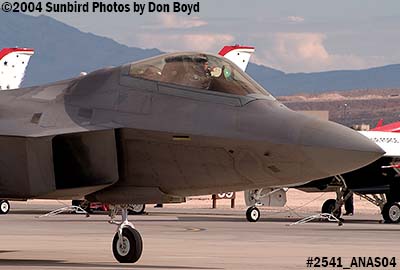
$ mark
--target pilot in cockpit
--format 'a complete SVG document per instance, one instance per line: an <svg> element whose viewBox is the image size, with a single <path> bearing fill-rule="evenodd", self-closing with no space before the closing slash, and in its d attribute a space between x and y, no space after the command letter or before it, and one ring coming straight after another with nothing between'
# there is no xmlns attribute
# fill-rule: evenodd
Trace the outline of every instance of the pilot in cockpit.
<svg viewBox="0 0 400 270"><path fill-rule="evenodd" d="M194 57L188 64L189 64L185 78L186 82L188 86L194 87L202 89L208 89L208 88L210 84L211 76L211 72L209 68L209 64L206 56L199 55L201 56Z"/></svg>
<svg viewBox="0 0 400 270"><path fill-rule="evenodd" d="M203 62L203 68L205 72L206 76L211 76L211 70L209 66L209 62L207 60Z"/></svg>
<svg viewBox="0 0 400 270"><path fill-rule="evenodd" d="M222 57L201 53L177 53L157 57L144 61L131 64L129 68L129 76L141 79L149 80L168 84L182 86L210 91L243 96L250 94L255 94L268 95L263 88L249 78L232 63Z"/></svg>

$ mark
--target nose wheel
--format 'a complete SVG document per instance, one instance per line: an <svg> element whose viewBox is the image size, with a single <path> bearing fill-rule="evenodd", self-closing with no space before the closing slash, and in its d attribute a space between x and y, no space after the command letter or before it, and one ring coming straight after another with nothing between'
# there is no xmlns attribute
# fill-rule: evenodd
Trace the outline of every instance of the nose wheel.
<svg viewBox="0 0 400 270"><path fill-rule="evenodd" d="M140 259L142 253L143 247L143 243L142 238L139 232L134 228L133 224L128 221L128 206L126 207L121 207L122 209L121 213L122 217L121 223L117 223L113 221L110 222L119 226L113 239L112 246L113 254L116 260L121 263L134 263Z"/></svg>
<svg viewBox="0 0 400 270"><path fill-rule="evenodd" d="M141 236L136 229L129 226L127 226L122 229L121 235L118 231L115 235L112 244L113 254L115 259L121 263L133 263L139 260L141 256L142 252L143 245Z"/></svg>
<svg viewBox="0 0 400 270"><path fill-rule="evenodd" d="M4 214L4 215L8 213L10 209L10 205L8 201L6 200L0 200L0 214Z"/></svg>
<svg viewBox="0 0 400 270"><path fill-rule="evenodd" d="M246 212L246 217L249 222L257 222L259 220L260 216L260 212L258 208L254 206L253 207L249 207Z"/></svg>

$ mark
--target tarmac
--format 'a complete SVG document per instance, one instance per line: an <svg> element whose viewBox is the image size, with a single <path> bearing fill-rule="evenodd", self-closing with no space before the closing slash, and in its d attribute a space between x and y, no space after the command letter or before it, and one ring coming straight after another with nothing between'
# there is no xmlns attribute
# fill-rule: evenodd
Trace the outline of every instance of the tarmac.
<svg viewBox="0 0 400 270"><path fill-rule="evenodd" d="M7 215L0 216L0 269L225 269L318 269L306 266L307 257L342 257L343 267L349 266L352 256L396 257L396 262L400 259L398 242L400 230L400 224L382 224L380 214L362 214L346 218L343 227L333 222L317 221L299 225L288 226L301 218L296 214L285 212L271 212L263 210L261 219L256 223L250 223L246 221L243 210L219 209L202 209L170 208L159 209L147 208L147 214L140 216L130 216L130 220L141 234L144 242L144 249L141 259L135 264L120 264L112 257L111 242L117 227L108 223L109 217L104 214L95 214L90 216L71 214L64 214L53 217L37 217L61 205L52 203L40 203L32 204L12 202L12 211ZM391 267L386 269L400 269Z"/></svg>

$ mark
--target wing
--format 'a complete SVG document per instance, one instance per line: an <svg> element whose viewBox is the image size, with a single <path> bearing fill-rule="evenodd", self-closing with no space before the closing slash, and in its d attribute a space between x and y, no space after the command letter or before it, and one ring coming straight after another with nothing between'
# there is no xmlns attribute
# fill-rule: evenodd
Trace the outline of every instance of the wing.
<svg viewBox="0 0 400 270"><path fill-rule="evenodd" d="M114 73L108 70L96 73L91 77L87 77L88 83L81 77L39 87L26 88L15 91L1 91L0 96L0 146L2 150L0 157L0 198L18 199L39 198L69 198L80 197L106 187L118 181L118 170L115 134L115 127L97 115L114 106L113 94L107 91L100 95L96 106L89 106L85 104L85 99L92 98L90 92L101 83L106 83Z"/></svg>

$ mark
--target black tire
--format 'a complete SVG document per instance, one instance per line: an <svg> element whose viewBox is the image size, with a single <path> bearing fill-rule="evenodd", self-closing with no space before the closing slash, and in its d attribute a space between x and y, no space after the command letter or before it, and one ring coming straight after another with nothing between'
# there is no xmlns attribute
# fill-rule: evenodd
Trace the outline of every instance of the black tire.
<svg viewBox="0 0 400 270"><path fill-rule="evenodd" d="M257 222L259 220L260 216L260 212L258 208L253 206L254 207L249 207L246 212L246 217L247 221L252 222Z"/></svg>
<svg viewBox="0 0 400 270"><path fill-rule="evenodd" d="M140 259L142 253L143 245L141 236L138 231L133 228L129 227L123 227L122 233L123 241L127 241L125 243L125 247L121 246L120 245L119 237L118 232L115 234L112 245L113 254L116 260L121 263L134 263ZM126 246L127 244L130 246Z"/></svg>
<svg viewBox="0 0 400 270"><path fill-rule="evenodd" d="M333 211L336 206L336 200L334 199L327 199L322 206L321 211L321 213L326 213L334 215L336 218L340 218L341 214L341 208L339 208L334 214Z"/></svg>
<svg viewBox="0 0 400 270"><path fill-rule="evenodd" d="M399 223L400 221L400 205L397 203L393 202L389 202L385 204L382 210L382 215L386 223Z"/></svg>
<svg viewBox="0 0 400 270"><path fill-rule="evenodd" d="M10 205L8 201L6 200L0 200L0 214L4 215L8 213L10 209Z"/></svg>
<svg viewBox="0 0 400 270"><path fill-rule="evenodd" d="M144 213L145 211L145 204L130 204L129 206L128 213L131 214L136 215L140 215Z"/></svg>

